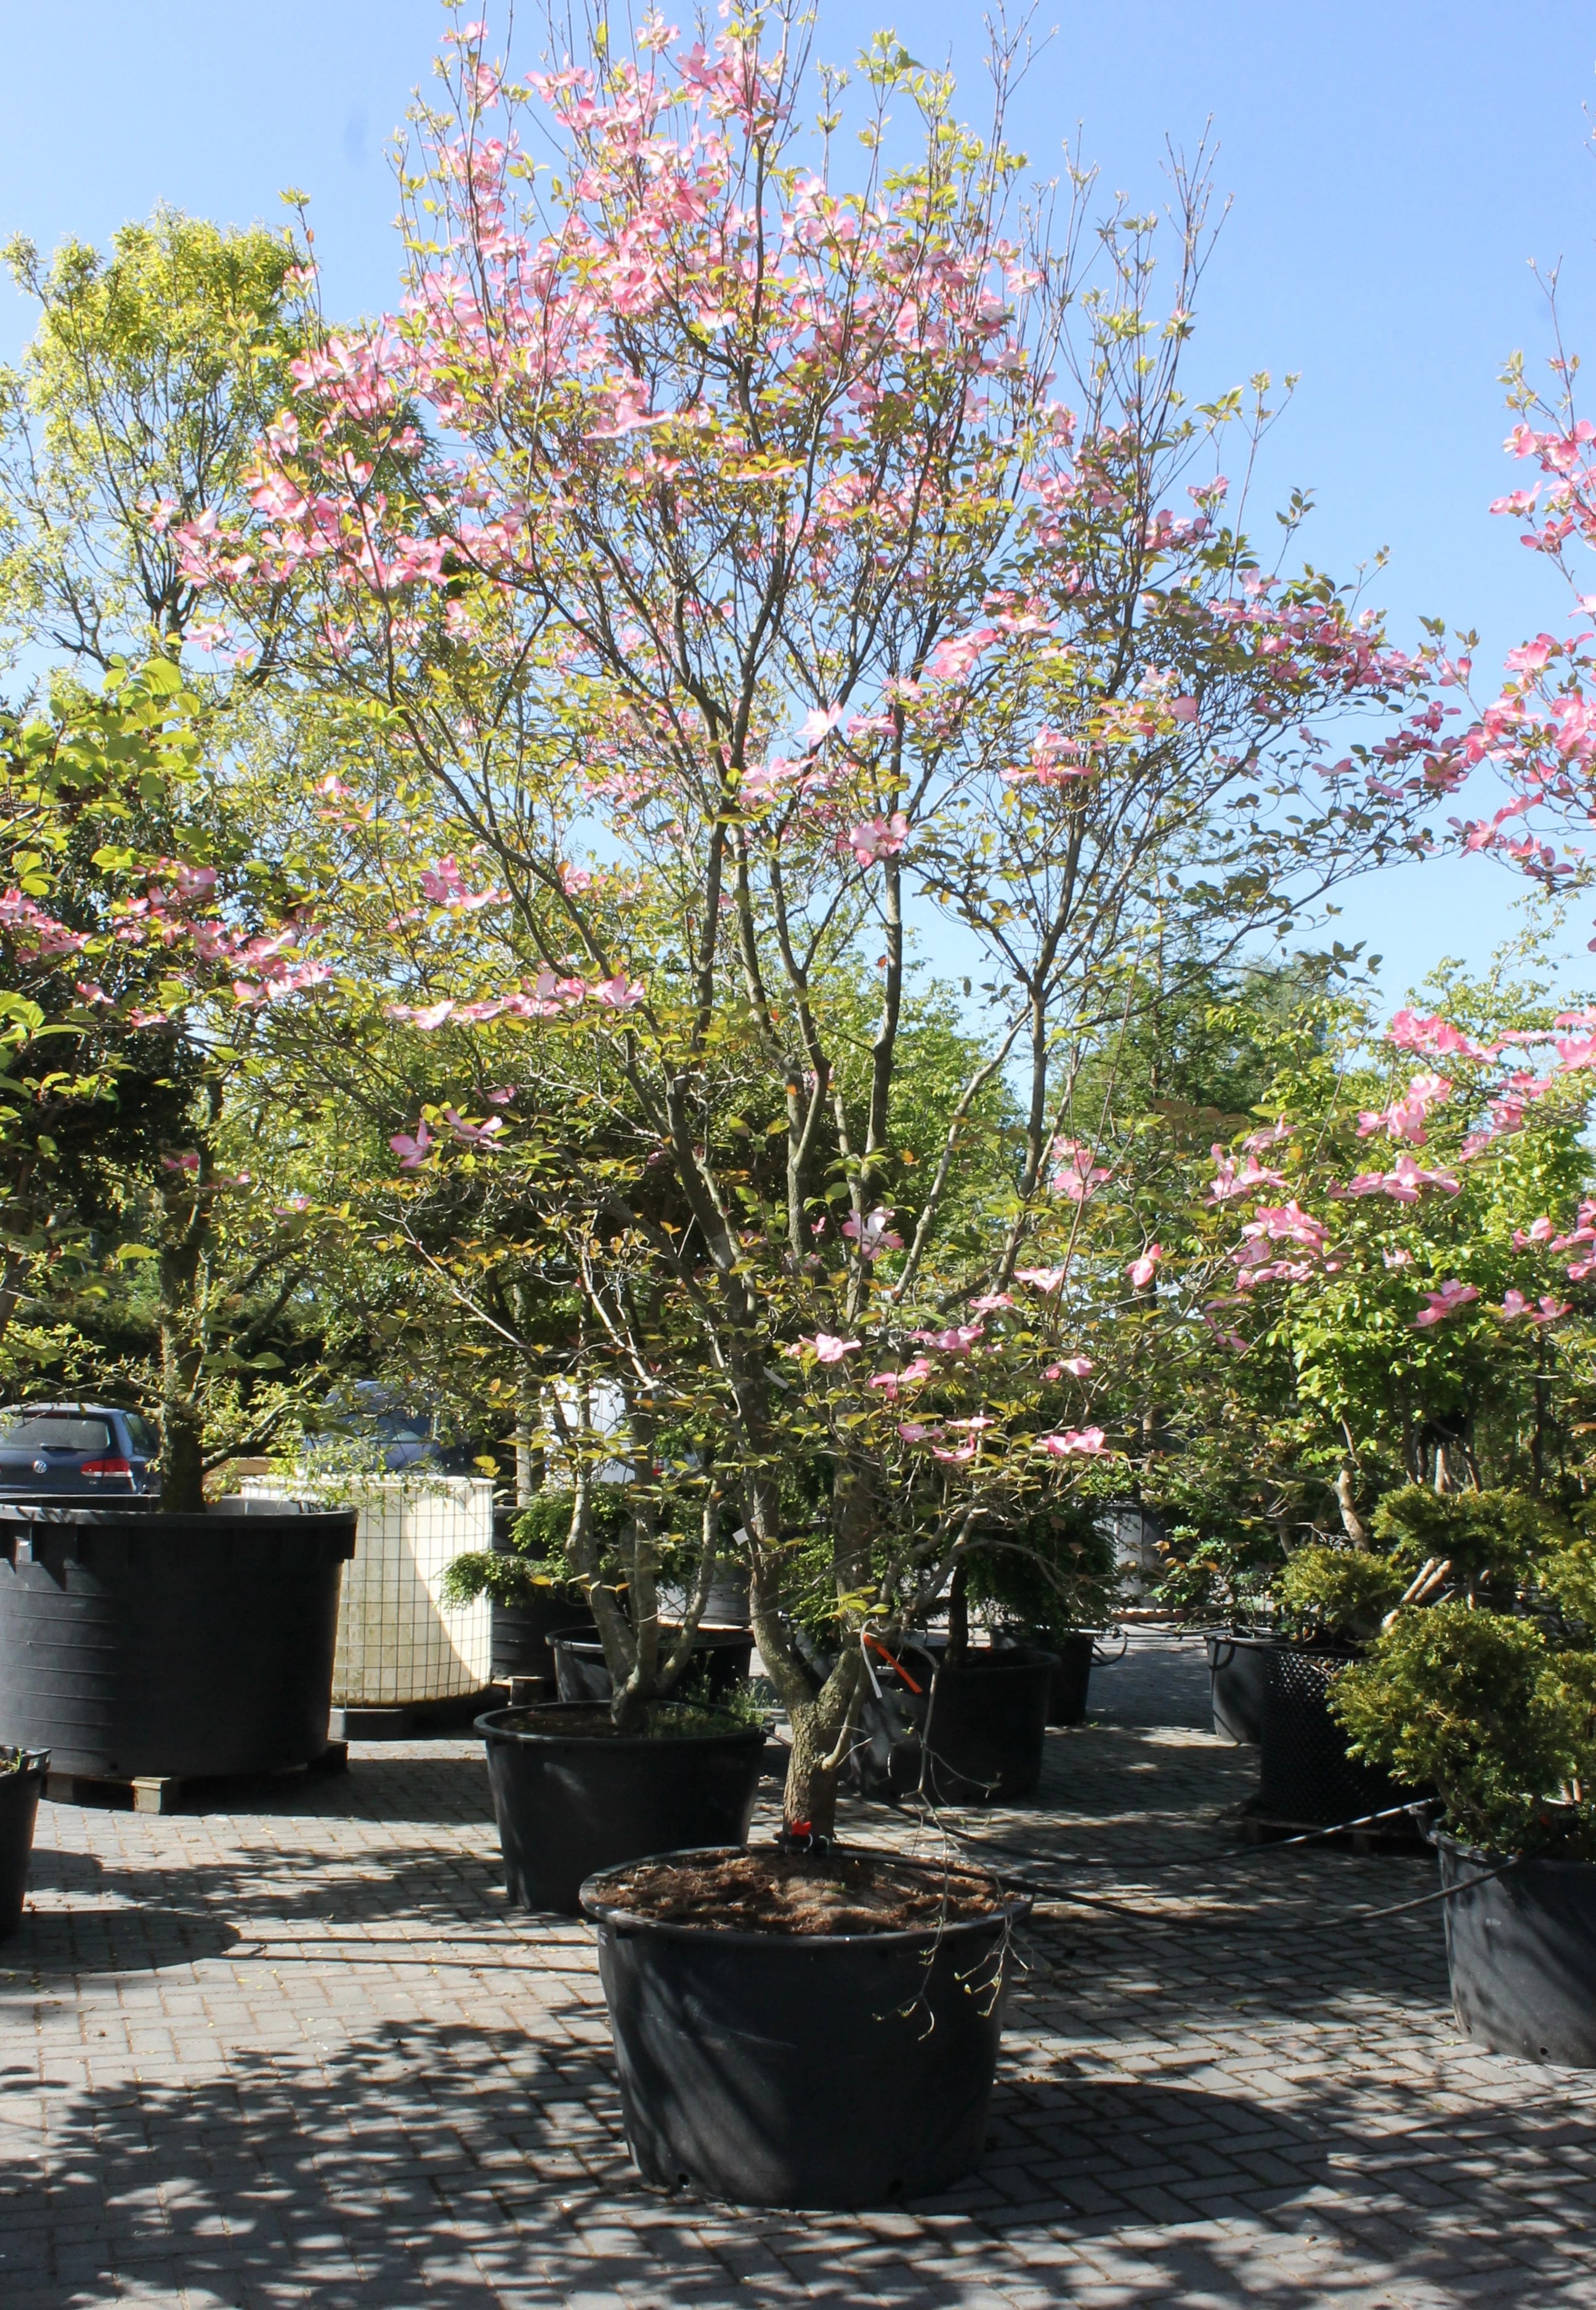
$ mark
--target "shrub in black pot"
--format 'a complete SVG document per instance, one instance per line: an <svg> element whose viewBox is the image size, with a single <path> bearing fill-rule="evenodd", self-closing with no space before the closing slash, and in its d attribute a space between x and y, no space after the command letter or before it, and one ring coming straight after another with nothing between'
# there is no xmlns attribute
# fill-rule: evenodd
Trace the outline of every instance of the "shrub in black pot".
<svg viewBox="0 0 1596 2310"><path fill-rule="evenodd" d="M740 1845L746 1841L756 1800L766 1740L764 1725L749 1709L659 1703L639 1732L618 1733L607 1704L558 1702L489 1713L476 1721L484 1740L509 1900L515 1906L576 1915L583 1880L642 1852L701 1845Z"/></svg>
<svg viewBox="0 0 1596 2310"><path fill-rule="evenodd" d="M213 1776L273 1770L313 1762L326 1748L342 1565L355 1552L354 1513L263 1513L238 1503L198 1514L0 1505L0 1741L52 1752L55 1770L88 1776Z"/></svg>
<svg viewBox="0 0 1596 2310"><path fill-rule="evenodd" d="M0 1941L13 1935L21 1927L39 1802L44 1788L49 1760L48 1753L0 1745Z"/></svg>
<svg viewBox="0 0 1596 2310"><path fill-rule="evenodd" d="M1328 1826L1389 1811L1416 1793L1349 1751L1346 1734L1330 1712L1330 1696L1337 1677L1402 1595L1409 1576L1386 1555L1340 1546L1314 1544L1293 1554L1279 1580L1281 1635L1259 1642L1262 1674L1259 1712L1260 1811L1267 1819Z"/></svg>
<svg viewBox="0 0 1596 2310"><path fill-rule="evenodd" d="M574 1507L571 1494L544 1490L517 1507L494 1509L491 1550L472 1550L455 1558L446 1571L439 1596L446 1608L460 1608L487 1594L491 1609L490 1671L494 1680L539 1676L552 1684L556 1669L548 1639L558 1631L578 1631L596 1637L597 1628L585 1588L572 1576L562 1550Z"/></svg>
<svg viewBox="0 0 1596 2310"><path fill-rule="evenodd" d="M1596 1546L1523 1501L1473 1495L1455 1533L1462 1593L1401 1606L1363 1656L1339 1677L1331 1705L1359 1753L1406 1778L1433 1785L1445 1811L1439 1845L1454 2010L1466 2033L1497 2050L1540 2061L1596 2068ZM1498 1560L1486 1565L1470 1543L1500 1502Z"/></svg>
<svg viewBox="0 0 1596 2310"><path fill-rule="evenodd" d="M999 2044L1011 1928L1030 1905L981 1871L904 1862L892 1854L682 1853L594 1877L583 1889L582 1906L597 1924L601 1976L614 2036L628 2144L645 2181L667 2189L686 2185L739 2204L823 2207L886 2205L950 2186L979 2163Z"/></svg>
<svg viewBox="0 0 1596 2310"><path fill-rule="evenodd" d="M1113 1538L1099 1522L1102 1507L1092 1499L1054 1499L976 1541L967 1559L964 1579L968 1602L1023 1643L1054 1656L1045 1724L1063 1728L1085 1722L1096 1633L1112 1621L1120 1590ZM958 1616L957 1596L950 1608Z"/></svg>

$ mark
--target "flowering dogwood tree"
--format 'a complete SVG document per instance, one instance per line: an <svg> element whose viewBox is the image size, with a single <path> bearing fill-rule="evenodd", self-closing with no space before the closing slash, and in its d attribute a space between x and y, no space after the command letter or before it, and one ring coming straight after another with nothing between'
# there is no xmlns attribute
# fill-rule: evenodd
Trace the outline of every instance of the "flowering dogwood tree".
<svg viewBox="0 0 1596 2310"><path fill-rule="evenodd" d="M102 694L5 730L0 742L0 809L14 882L0 898L0 1140L4 1269L0 1295L0 1352L17 1378L54 1366L147 1394L160 1424L163 1506L199 1509L204 1468L232 1453L263 1448L293 1406L279 1381L273 1329L304 1276L317 1230L308 1203L253 1146L231 1111L256 1062L270 1007L316 982L324 969L296 956L291 886L257 859L236 795L212 775L197 725L203 710L166 657L131 673L113 666ZM96 1354L87 1341L112 1293L132 1290L118 1352ZM152 1374L139 1368L136 1340L152 1333Z"/></svg>
<svg viewBox="0 0 1596 2310"><path fill-rule="evenodd" d="M337 1003L436 1041L437 1095L394 1139L411 1181L459 1164L504 1166L577 1314L566 1354L626 1397L638 1491L674 1432L732 1504L750 1562L757 1637L794 1724L788 1819L827 1831L870 1634L886 1642L931 1607L976 1536L1107 1450L1062 1311L1082 1227L1110 1172L1073 1092L1082 1053L1125 1020L1138 944L1175 916L1208 956L1286 925L1349 874L1425 849L1427 812L1458 774L1426 676L1329 578L1261 567L1222 467L1227 440L1248 466L1268 388L1191 408L1178 381L1206 246L1202 182L1177 178L1171 275L1154 309L1154 223L1116 210L1080 256L1089 184L1051 239L1003 138L1004 68L989 137L956 124L950 87L883 36L863 60L860 165L841 157L842 84L810 73L796 23L754 16L694 43L650 17L629 56L606 34L517 78L474 23L452 35L445 104L422 115L404 188L411 272L403 308L374 327L323 334L294 366L294 395L261 441L248 521L206 513L175 534L245 650L259 634L343 704L343 753L320 797L338 864L320 933ZM971 1064L943 1102L933 1156L909 1166L903 1133L915 934L981 982ZM818 1690L783 1611L794 1564L823 1538L835 1664ZM974 1117L995 1085L1017 1100L1012 1157L995 1171ZM1161 1241L1129 1246L1119 1289L1157 1301ZM1366 741L1337 755L1323 730L1349 711ZM796 1464L824 1477L799 1500Z"/></svg>

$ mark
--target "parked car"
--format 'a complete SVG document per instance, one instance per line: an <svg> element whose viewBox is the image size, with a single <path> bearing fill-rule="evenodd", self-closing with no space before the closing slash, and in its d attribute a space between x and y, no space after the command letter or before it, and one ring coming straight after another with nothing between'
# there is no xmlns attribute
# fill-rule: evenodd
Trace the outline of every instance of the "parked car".
<svg viewBox="0 0 1596 2310"><path fill-rule="evenodd" d="M447 1442L439 1437L436 1415L423 1404L404 1402L379 1381L358 1380L343 1394L328 1398L326 1410L338 1415L329 1432L379 1445L385 1468L392 1473L422 1466L440 1474L478 1474L477 1455L490 1447L481 1441Z"/></svg>
<svg viewBox="0 0 1596 2310"><path fill-rule="evenodd" d="M82 1403L40 1403L0 1410L0 1500L51 1497L84 1502L159 1491L157 1431L137 1413L119 1408Z"/></svg>

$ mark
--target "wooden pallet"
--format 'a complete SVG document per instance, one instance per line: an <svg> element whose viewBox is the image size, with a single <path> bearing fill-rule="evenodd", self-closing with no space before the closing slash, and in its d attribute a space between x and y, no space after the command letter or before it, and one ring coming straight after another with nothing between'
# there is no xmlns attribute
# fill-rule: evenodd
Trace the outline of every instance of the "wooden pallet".
<svg viewBox="0 0 1596 2310"><path fill-rule="evenodd" d="M221 1776L90 1776L52 1771L47 1776L43 1795L51 1802L162 1815L220 1802L223 1793L253 1787L273 1787L298 1778L343 1771L349 1761L347 1741L332 1741L318 1758L306 1766L286 1768L280 1772Z"/></svg>
<svg viewBox="0 0 1596 2310"><path fill-rule="evenodd" d="M1408 1856L1427 1854L1431 1849L1422 1830L1410 1814L1359 1828L1327 1829L1318 1824L1270 1816L1262 1813L1254 1799L1230 1816L1242 1842L1253 1845L1277 1845L1294 1837L1312 1837L1314 1843L1302 1845L1301 1850L1334 1849L1366 1855Z"/></svg>

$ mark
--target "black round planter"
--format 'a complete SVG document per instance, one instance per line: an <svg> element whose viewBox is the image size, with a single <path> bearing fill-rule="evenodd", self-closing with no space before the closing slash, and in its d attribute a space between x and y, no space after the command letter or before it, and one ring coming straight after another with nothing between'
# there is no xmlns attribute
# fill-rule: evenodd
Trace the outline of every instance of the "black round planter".
<svg viewBox="0 0 1596 2310"><path fill-rule="evenodd" d="M49 1757L11 1749L0 1750L0 1941L13 1935L21 1927L39 1801L44 1788Z"/></svg>
<svg viewBox="0 0 1596 2310"><path fill-rule="evenodd" d="M695 1682L707 1664L707 1694L712 1700L724 1698L749 1676L753 1640L747 1628L698 1628L687 1669L675 1689L679 1694L684 1682ZM550 1636L559 1698L562 1701L607 1701L612 1695L612 1683L598 1637L568 1628ZM662 1654L674 1639L678 1631L661 1626L660 1641Z"/></svg>
<svg viewBox="0 0 1596 2310"><path fill-rule="evenodd" d="M1383 1772L1349 1756L1346 1735L1330 1714L1327 1697L1333 1675L1353 1656L1349 1653L1293 1647L1277 1640L1262 1643L1265 1672L1260 1728L1261 1773L1259 1811L1268 1819L1327 1825L1357 1819L1404 1803L1417 1793L1398 1785Z"/></svg>
<svg viewBox="0 0 1596 2310"><path fill-rule="evenodd" d="M537 1586L522 1601L512 1603L492 1601L490 1625L490 1674L494 1680L524 1677L555 1678L555 1666L548 1638L559 1631L597 1634L593 1614L583 1593L572 1585ZM502 1508L494 1510L492 1548L496 1555L516 1556L510 1536L518 1511Z"/></svg>
<svg viewBox="0 0 1596 2310"><path fill-rule="evenodd" d="M938 1803L1013 1802L1034 1796L1040 1785L1055 1655L1033 1647L1015 1646L988 1651L970 1650L957 1670L940 1663L932 1685L924 1732L925 1793Z"/></svg>
<svg viewBox="0 0 1596 2310"><path fill-rule="evenodd" d="M1212 1722L1215 1733L1243 1745L1257 1745L1261 1742L1264 1693L1268 1678L1267 1654L1275 1639L1253 1637L1234 1630L1208 1633L1205 1641L1210 1669Z"/></svg>
<svg viewBox="0 0 1596 2310"><path fill-rule="evenodd" d="M576 1915L585 1878L661 1851L704 1845L741 1845L747 1840L762 1767L765 1733L757 1726L719 1734L636 1738L528 1728L529 1718L544 1726L562 1715L591 1723L593 1703L551 1703L530 1711L499 1709L476 1719L483 1739L511 1905Z"/></svg>
<svg viewBox="0 0 1596 2310"><path fill-rule="evenodd" d="M273 1770L313 1762L326 1748L342 1564L354 1555L355 1514L221 1511L188 1515L22 1506L0 1506L0 1741L51 1751L55 1771L91 1777L226 1776Z"/></svg>
<svg viewBox="0 0 1596 2310"><path fill-rule="evenodd" d="M1051 1672L1046 1723L1053 1727L1071 1727L1085 1723L1096 1638L1093 1632L1084 1631L1046 1637L1042 1646L1053 1655L1054 1664Z"/></svg>
<svg viewBox="0 0 1596 2310"><path fill-rule="evenodd" d="M1503 1868L1503 1856L1470 1848L1439 1832L1435 1837L1443 1888L1466 1887L1443 1904L1453 2007L1459 2024L1468 2036L1499 2052L1537 2062L1585 2069L1596 2068L1596 1863L1530 1857Z"/></svg>
<svg viewBox="0 0 1596 2310"><path fill-rule="evenodd" d="M979 2164L1001 2035L1009 1926L1029 1908L1029 1896L1014 1897L993 1916L950 1923L939 1931L828 1936L769 1934L647 1920L612 1906L602 1875L583 1886L582 1906L597 1923L600 1971L614 2037L627 2141L644 2181L670 2190L686 2184L713 2197L749 2205L838 2208L889 2204L949 2187Z"/></svg>

